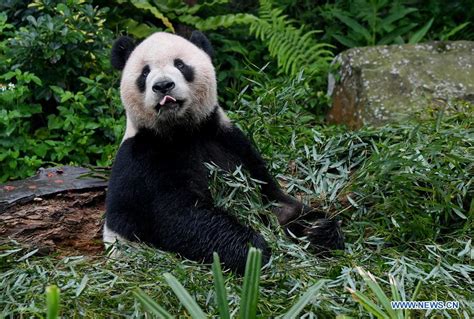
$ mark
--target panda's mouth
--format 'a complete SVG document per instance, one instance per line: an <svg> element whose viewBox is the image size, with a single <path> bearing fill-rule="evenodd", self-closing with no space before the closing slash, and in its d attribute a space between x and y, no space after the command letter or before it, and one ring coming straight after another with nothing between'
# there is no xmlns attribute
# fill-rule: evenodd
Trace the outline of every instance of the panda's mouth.
<svg viewBox="0 0 474 319"><path fill-rule="evenodd" d="M158 110L160 110L164 108L171 109L177 108L181 106L183 103L183 101L182 100L178 100L175 98L169 95L165 95L159 102L155 107Z"/></svg>

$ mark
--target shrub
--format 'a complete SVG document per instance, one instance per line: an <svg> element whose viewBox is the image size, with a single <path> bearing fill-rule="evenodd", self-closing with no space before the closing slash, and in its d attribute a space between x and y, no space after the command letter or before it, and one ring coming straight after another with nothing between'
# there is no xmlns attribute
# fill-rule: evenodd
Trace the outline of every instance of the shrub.
<svg viewBox="0 0 474 319"><path fill-rule="evenodd" d="M71 91L75 91L83 86L77 77L94 74L108 66L108 48L113 40L113 33L104 27L106 9L97 9L81 0L60 1L56 0L35 0L28 7L36 9L24 18L24 22L11 36L8 40L5 55L9 63L7 67L11 69L19 69L33 73L42 79L43 86L35 89L34 96L36 100L49 100L52 96L50 85L55 85Z"/></svg>
<svg viewBox="0 0 474 319"><path fill-rule="evenodd" d="M0 92L0 131L1 181L26 177L33 174L38 167L44 164L69 163L80 164L109 165L123 130L123 111L120 105L117 74L110 72L109 59L109 52L112 41L112 32L104 27L104 15L107 10L94 8L91 4L81 0L56 1L52 0L38 0L31 3L28 10L18 10L27 14L23 19L17 19L15 28L6 22L6 14L0 15L0 84L2 88Z"/></svg>

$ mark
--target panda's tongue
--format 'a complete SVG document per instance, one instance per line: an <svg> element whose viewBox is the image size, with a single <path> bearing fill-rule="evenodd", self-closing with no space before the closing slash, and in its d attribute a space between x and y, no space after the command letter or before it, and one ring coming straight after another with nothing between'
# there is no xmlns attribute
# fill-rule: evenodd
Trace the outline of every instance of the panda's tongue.
<svg viewBox="0 0 474 319"><path fill-rule="evenodd" d="M175 102L176 102L176 99L171 96L167 95L165 95L159 103L162 106L166 103L170 101Z"/></svg>

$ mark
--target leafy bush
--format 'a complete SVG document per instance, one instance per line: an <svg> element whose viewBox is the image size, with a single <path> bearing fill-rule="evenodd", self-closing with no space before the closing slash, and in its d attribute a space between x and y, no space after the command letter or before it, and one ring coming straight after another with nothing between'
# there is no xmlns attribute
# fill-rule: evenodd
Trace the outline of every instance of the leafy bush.
<svg viewBox="0 0 474 319"><path fill-rule="evenodd" d="M423 25L411 16L419 9L407 6L402 2L392 2L385 0L374 1L364 0L358 0L353 2L341 3L339 6L335 5L326 5L322 10L322 16L328 21L335 21L340 22L336 25L332 25L326 30L327 36L335 38L339 43L348 48L362 46L381 44L406 43L415 43L420 41L429 30L434 20L433 17Z"/></svg>
<svg viewBox="0 0 474 319"><path fill-rule="evenodd" d="M119 98L118 85L118 74L110 73L109 52L112 41L112 32L103 27L105 9L95 9L90 4L77 0L62 1L38 0L29 5L31 10L20 11L29 14L23 19L17 19L15 28L6 22L6 14L0 15L0 65L0 102L2 106L0 121L0 144L1 168L0 181L25 177L33 174L39 166L45 164L66 163L104 165L109 165L123 130L123 112Z"/></svg>
<svg viewBox="0 0 474 319"><path fill-rule="evenodd" d="M35 0L28 6L35 9L30 15L26 16L21 26L10 35L5 52L8 63L7 68L30 72L42 79L43 86L35 90L34 95L37 100L49 100L53 95L49 85L55 85L74 92L82 86L78 76L88 76L106 68L108 64L108 49L113 39L113 33L104 27L106 9L96 9L91 5L79 0L62 1L58 0Z"/></svg>
<svg viewBox="0 0 474 319"><path fill-rule="evenodd" d="M41 156L44 155L45 145L38 145L35 137L31 135L32 125L30 119L33 115L41 113L41 105L29 103L32 96L31 87L39 87L42 83L40 79L31 73L23 73L18 70L15 72L10 72L0 76L0 105L3 105L0 114L0 182L10 178L17 178L27 176L35 172L35 168L42 164ZM26 149L28 154L23 153Z"/></svg>
<svg viewBox="0 0 474 319"><path fill-rule="evenodd" d="M35 120L37 115L44 115L40 104L34 102L34 89L42 86L42 81L33 74L16 70L0 76L0 83L5 83L0 90L0 104L4 107L0 112L0 180L23 178L34 174L37 168L45 162L105 165L109 165L116 148L114 142L119 140L123 131L124 123L117 90L108 86L108 77L100 75L92 79L79 77L78 81L85 82L85 89L74 93L55 86L51 87L60 100L56 113L45 116L46 123L40 126ZM88 106L93 103L93 107Z"/></svg>

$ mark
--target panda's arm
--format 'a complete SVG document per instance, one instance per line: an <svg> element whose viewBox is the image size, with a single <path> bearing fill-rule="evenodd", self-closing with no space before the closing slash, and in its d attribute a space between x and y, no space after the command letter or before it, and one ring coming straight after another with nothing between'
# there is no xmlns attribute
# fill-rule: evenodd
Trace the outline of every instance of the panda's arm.
<svg viewBox="0 0 474 319"><path fill-rule="evenodd" d="M267 169L266 164L260 154L241 130L230 123L220 130L219 138L221 143L229 153L237 157L245 169L248 170L251 176L256 179L264 182L261 187L262 194L267 201L275 201L279 206L273 210L278 218L280 224L285 224L298 216L309 208L304 205L292 197L283 192L276 181Z"/></svg>

